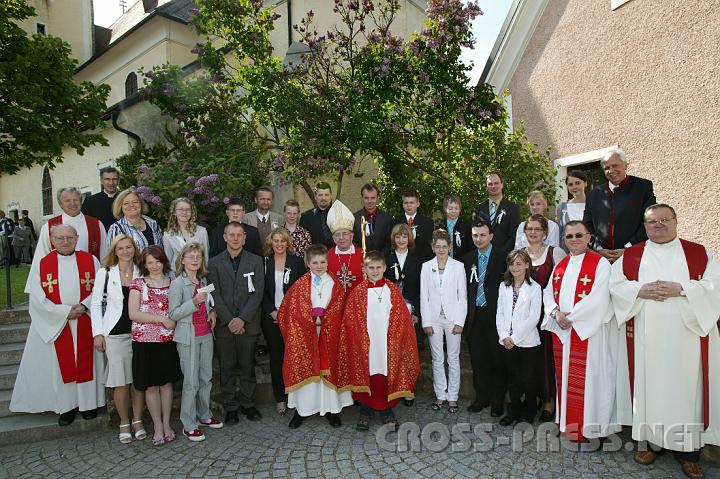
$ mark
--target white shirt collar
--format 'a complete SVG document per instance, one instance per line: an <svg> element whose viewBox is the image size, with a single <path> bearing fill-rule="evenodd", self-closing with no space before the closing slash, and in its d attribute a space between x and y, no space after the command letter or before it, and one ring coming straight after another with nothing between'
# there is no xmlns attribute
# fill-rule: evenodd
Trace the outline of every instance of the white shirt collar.
<svg viewBox="0 0 720 479"><path fill-rule="evenodd" d="M405 213L406 219L406 221L412 218L414 220L415 216L416 218L417 213L416 211L416 213L411 216L410 216Z"/></svg>
<svg viewBox="0 0 720 479"><path fill-rule="evenodd" d="M355 252L355 245L353 244L351 244L349 249L345 251L341 251L336 245L335 250L336 254L354 254Z"/></svg>

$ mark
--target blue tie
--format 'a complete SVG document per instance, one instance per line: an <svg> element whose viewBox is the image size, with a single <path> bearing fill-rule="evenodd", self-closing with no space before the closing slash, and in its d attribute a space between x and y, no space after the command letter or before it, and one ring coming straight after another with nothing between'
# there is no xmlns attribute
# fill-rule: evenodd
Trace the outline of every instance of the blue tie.
<svg viewBox="0 0 720 479"><path fill-rule="evenodd" d="M489 210L490 222L493 223L495 219L497 208L497 204L494 202L490 202Z"/></svg>
<svg viewBox="0 0 720 479"><path fill-rule="evenodd" d="M320 286L322 279L322 277L313 274L313 282L315 286Z"/></svg>
<svg viewBox="0 0 720 479"><path fill-rule="evenodd" d="M486 306L487 302L485 296L484 288L483 286L487 268L487 260L486 255L478 252L478 287L476 297L476 306L481 307Z"/></svg>

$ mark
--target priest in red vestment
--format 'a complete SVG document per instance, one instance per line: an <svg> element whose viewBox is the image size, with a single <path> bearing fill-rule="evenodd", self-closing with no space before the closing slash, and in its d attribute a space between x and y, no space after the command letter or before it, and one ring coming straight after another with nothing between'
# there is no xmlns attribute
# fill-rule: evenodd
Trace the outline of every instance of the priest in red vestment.
<svg viewBox="0 0 720 479"><path fill-rule="evenodd" d="M363 280L363 252L353 244L353 231L355 219L353 212L337 199L328 211L327 222L336 246L330 249L328 253L328 272L339 280L346 294Z"/></svg>
<svg viewBox="0 0 720 479"><path fill-rule="evenodd" d="M379 411L383 423L399 427L392 408L402 398L414 399L415 386L420 372L417 345L413 323L408 307L398 287L384 279L386 265L384 257L377 251L369 251L364 262L364 268L367 278L351 291L347 297L338 350L337 379L335 383L343 390L353 390L353 396L361 405L356 429L369 430L369 422L375 411Z"/></svg>
<svg viewBox="0 0 720 479"><path fill-rule="evenodd" d="M338 280L327 272L327 248L323 245L311 245L305 251L305 261L310 271L295 282L285 295L277 314L277 322L283 336L285 347L283 363L283 378L288 399L288 408L295 408L295 413L289 424L289 428L298 428L306 417L316 414L325 415L332 427L339 427L341 423L338 413L353 402L350 392L340 392L332 378L337 376L333 369L337 363L337 351L342 319L344 300L344 291Z"/></svg>

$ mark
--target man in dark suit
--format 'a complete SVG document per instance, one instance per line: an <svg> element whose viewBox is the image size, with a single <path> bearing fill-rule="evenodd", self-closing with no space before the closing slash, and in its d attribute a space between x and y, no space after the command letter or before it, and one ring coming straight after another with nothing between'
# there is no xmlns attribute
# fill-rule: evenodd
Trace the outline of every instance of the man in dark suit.
<svg viewBox="0 0 720 479"><path fill-rule="evenodd" d="M332 202L332 194L330 185L324 181L317 184L314 195L317 206L302 213L299 225L309 231L312 239L313 244L323 244L329 249L335 246L332 236L327 224L327 214Z"/></svg>
<svg viewBox="0 0 720 479"><path fill-rule="evenodd" d="M652 182L646 179L627 175L628 166L623 149L614 148L600 161L608 181L594 188L587 194L583 221L593 238L592 247L612 263L623 254L624 248L646 240L647 236L644 226L644 212L650 206L656 203Z"/></svg>
<svg viewBox="0 0 720 479"><path fill-rule="evenodd" d="M493 233L490 225L481 219L472 224L472 238L476 249L466 254L463 260L465 266L467 281L468 314L465 325L465 333L468 344L473 373L473 383L476 394L475 402L467 408L471 412L478 412L491 405L491 416L496 417L503 416L507 381L507 376L496 326L496 314L499 286L503 279L506 251L492 244Z"/></svg>
<svg viewBox="0 0 720 479"><path fill-rule="evenodd" d="M112 206L118 191L119 177L119 171L113 167L105 167L100 170L100 177L102 186L101 191L88 197L82 202L81 213L100 219L107 231L112 224L117 221L112 212Z"/></svg>
<svg viewBox="0 0 720 479"><path fill-rule="evenodd" d="M358 246L362 246L362 234L365 238L366 250L387 253L390 231L394 223L392 216L377 207L379 199L380 191L376 185L370 184L365 184L361 189L361 195L363 202L364 208L354 213L355 220L354 227L354 243ZM364 231L361 231L362 227L361 220L363 216L365 219L365 224Z"/></svg>
<svg viewBox="0 0 720 479"><path fill-rule="evenodd" d="M428 261L434 256L432 250L431 244L434 227L432 219L417 212L420 205L419 195L417 191L410 190L402 193L402 203L404 214L394 220L396 224L405 223L411 228L415 243L415 254L419 257L422 262Z"/></svg>
<svg viewBox="0 0 720 479"><path fill-rule="evenodd" d="M514 248L516 232L521 221L520 210L519 206L503 197L503 190L504 184L501 176L499 172L490 172L486 178L486 185L489 196L488 200L481 203L474 209L473 216L473 223L478 220L482 219L490 224L493 232L493 246L498 247L503 250L509 252Z"/></svg>
<svg viewBox="0 0 720 479"><path fill-rule="evenodd" d="M209 239L209 257L211 258L225 251L227 247L224 237L224 231L226 224L217 224L213 229ZM243 249L259 256L262 256L263 245L260 239L259 230L255 227L247 224L245 230L246 238ZM228 218L228 223L235 221L236 222L242 223L245 215L245 204L239 198L233 197L228 202L225 212Z"/></svg>
<svg viewBox="0 0 720 479"><path fill-rule="evenodd" d="M443 211L445 215L444 219L439 223L438 227L446 230L451 238L452 246L450 255L455 259L460 260L469 252L475 249L471 235L471 224L460 218L462 207L461 197L452 195L443 199Z"/></svg>
<svg viewBox="0 0 720 479"><path fill-rule="evenodd" d="M258 312L262 302L264 282L264 272L263 261L261 257L243 249L246 237L245 229L249 226L232 220L224 229L224 237L227 247L224 252L213 257L208 263L208 279L216 287L213 295L217 317L217 325L215 329L217 351L220 365L221 386L224 406L226 412L225 423L230 425L238 423L238 409L250 420L259 420L261 416L255 405L255 350L257 341L261 333L261 327Z"/></svg>

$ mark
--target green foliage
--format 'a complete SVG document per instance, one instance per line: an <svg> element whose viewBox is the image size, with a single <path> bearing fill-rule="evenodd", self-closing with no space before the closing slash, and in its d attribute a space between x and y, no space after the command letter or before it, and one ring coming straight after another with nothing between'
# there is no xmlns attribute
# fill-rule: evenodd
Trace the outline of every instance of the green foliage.
<svg viewBox="0 0 720 479"><path fill-rule="evenodd" d="M70 46L58 38L36 34L29 38L15 22L34 16L36 11L23 0L4 0L0 5L0 174L14 174L22 168L38 164L52 166L62 161L62 148L67 145L82 154L87 147L94 144L108 145L103 136L93 130L105 124L102 118L110 88L106 85L96 85L89 82L75 83L73 79L77 61L71 58Z"/></svg>

